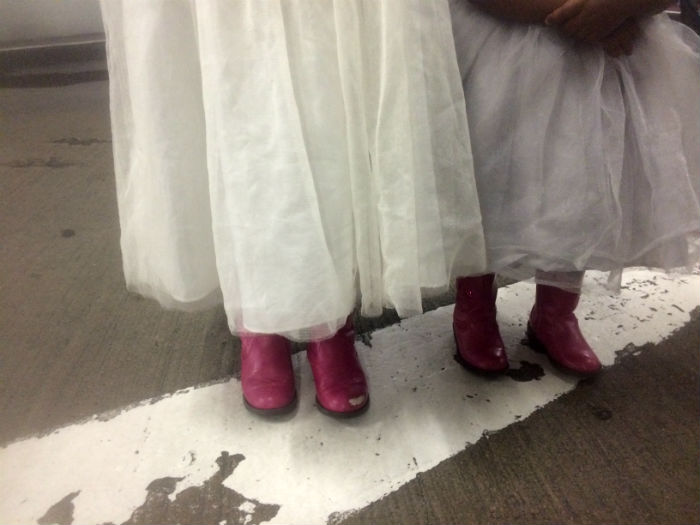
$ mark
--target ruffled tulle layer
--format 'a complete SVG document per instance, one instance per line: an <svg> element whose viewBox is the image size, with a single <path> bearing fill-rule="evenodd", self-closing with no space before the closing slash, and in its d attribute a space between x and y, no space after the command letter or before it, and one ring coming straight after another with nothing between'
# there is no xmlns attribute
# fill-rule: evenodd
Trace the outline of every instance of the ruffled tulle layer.
<svg viewBox="0 0 700 525"><path fill-rule="evenodd" d="M420 312L423 294L446 288L454 276L483 270L485 255L464 103L446 1L402 0L267 0L150 0L146 2L102 0L107 35L114 151L124 268L128 287L171 307L193 309L223 301L232 330L283 334L298 340L331 336L359 302L363 314L374 315L391 305L403 316Z"/></svg>
<svg viewBox="0 0 700 525"><path fill-rule="evenodd" d="M552 28L505 23L482 12L465 0L453 0L451 6L454 32L463 79L490 270L518 279L534 276L536 270L570 272L591 269L610 271L617 277L624 267L641 266L668 269L689 267L698 261L698 234L700 230L700 65L698 36L661 14L643 22L643 33L631 56L617 59L606 56L601 49L576 44L559 36Z"/></svg>

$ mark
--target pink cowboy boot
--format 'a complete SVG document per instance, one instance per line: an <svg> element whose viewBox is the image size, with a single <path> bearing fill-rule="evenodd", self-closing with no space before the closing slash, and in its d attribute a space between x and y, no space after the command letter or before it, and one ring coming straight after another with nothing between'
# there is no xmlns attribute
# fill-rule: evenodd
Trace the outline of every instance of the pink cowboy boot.
<svg viewBox="0 0 700 525"><path fill-rule="evenodd" d="M538 284L536 288L536 300L530 315L527 331L527 336L531 346L536 350L546 353L554 363L569 372L585 376L593 375L601 370L601 364L594 352L582 335L574 312L579 300L579 294L553 286Z"/></svg>
<svg viewBox="0 0 700 525"><path fill-rule="evenodd" d="M294 408L296 400L295 380L291 360L291 347L289 341L280 335L256 334L246 334L239 334L241 342L241 379L244 403L247 408L254 412L267 415L274 415L287 412Z"/></svg>
<svg viewBox="0 0 700 525"><path fill-rule="evenodd" d="M504 346L496 320L496 289L494 285L494 273L481 276L469 277L462 277L457 279L457 293L453 316L453 327L457 350L456 359L466 368L477 372L496 373L505 371L509 366Z"/></svg>
<svg viewBox="0 0 700 525"><path fill-rule="evenodd" d="M369 399L367 383L354 346L354 331L352 319L348 318L346 324L332 337L325 340L313 341L308 344L307 356L310 364L316 388L317 405L326 414L338 417L347 417L360 414L368 407Z"/></svg>

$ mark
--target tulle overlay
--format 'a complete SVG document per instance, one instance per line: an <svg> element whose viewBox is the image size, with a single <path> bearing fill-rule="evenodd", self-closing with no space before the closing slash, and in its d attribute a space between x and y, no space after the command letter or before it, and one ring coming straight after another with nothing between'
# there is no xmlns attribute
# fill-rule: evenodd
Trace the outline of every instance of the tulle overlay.
<svg viewBox="0 0 700 525"><path fill-rule="evenodd" d="M223 300L231 330L281 334L300 340L332 336L359 301L362 313L373 316L389 305L405 316L420 312L422 295L446 288L455 276L484 270L485 254L462 90L451 31L448 1L402 0L102 0L107 35L113 135L124 269L128 287L173 308L195 309Z"/></svg>
<svg viewBox="0 0 700 525"><path fill-rule="evenodd" d="M645 266L670 270L691 267L698 259L700 172L700 66L698 37L663 14L642 22L643 34L631 56L617 59L606 56L602 50L563 39L551 28L503 22L480 11L465 0L451 0L452 18L460 68L463 79L490 270L518 279L534 276L537 269L559 273L598 268L618 278L624 267Z"/></svg>

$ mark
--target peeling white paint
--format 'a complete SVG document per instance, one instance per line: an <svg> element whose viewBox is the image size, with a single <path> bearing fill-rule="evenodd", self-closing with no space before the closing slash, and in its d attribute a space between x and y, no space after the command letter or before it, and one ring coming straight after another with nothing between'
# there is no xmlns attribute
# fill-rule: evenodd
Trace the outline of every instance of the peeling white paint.
<svg viewBox="0 0 700 525"><path fill-rule="evenodd" d="M218 470L215 461L223 450L246 457L224 484L251 499L282 506L273 523L325 523L330 515L364 507L480 439L484 433L504 428L575 387L576 381L553 370L545 357L519 345L534 292L532 284L521 283L499 290L499 321L513 367L523 360L541 364L547 373L539 381L517 382L507 377L489 381L468 373L454 362L450 306L372 333L371 348L358 342L358 350L369 376L372 406L364 416L353 420L331 420L313 407L314 391L305 355L295 355L300 398L298 412L285 421L269 421L249 414L242 406L238 380L187 390L158 401L128 408L112 418L97 417L86 423L66 427L44 437L26 439L0 449L0 523L35 523L51 506L72 492L81 491L75 499L74 523L123 523L144 500L148 483L160 477L182 477L175 494L188 487L200 485ZM626 272L621 297L583 297L578 312L582 329L606 366L615 363L615 353L630 345L658 342L689 321L689 312L699 304L700 275L677 277L643 271ZM244 503L242 510L252 512L253 504Z"/></svg>

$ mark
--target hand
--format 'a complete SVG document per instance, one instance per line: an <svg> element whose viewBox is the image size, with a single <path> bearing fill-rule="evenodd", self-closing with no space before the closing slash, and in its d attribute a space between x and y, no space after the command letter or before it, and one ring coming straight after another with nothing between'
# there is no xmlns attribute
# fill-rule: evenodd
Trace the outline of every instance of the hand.
<svg viewBox="0 0 700 525"><path fill-rule="evenodd" d="M622 25L629 16L627 2L620 0L567 0L566 2L547 16L545 20L546 25L559 27L561 31L570 37L590 43L602 43L603 39L609 36Z"/></svg>
<svg viewBox="0 0 700 525"><path fill-rule="evenodd" d="M604 50L607 54L613 57L618 57L624 55L630 56L633 50L634 44L641 33L641 30L638 24L633 18L628 19L612 33L603 39L601 43Z"/></svg>

